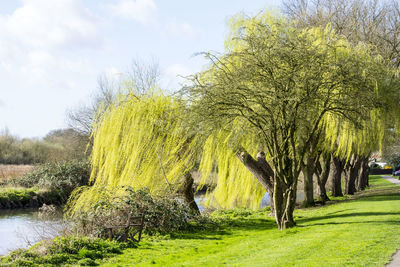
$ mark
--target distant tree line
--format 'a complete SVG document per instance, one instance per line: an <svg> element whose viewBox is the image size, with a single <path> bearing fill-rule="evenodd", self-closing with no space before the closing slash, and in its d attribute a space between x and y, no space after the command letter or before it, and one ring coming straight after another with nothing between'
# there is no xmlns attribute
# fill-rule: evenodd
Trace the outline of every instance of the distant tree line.
<svg viewBox="0 0 400 267"><path fill-rule="evenodd" d="M19 138L11 134L7 130L0 134L0 164L38 164L50 162L67 161L75 159L79 160L85 158L87 154L87 147L88 139L87 135L78 132L72 129L61 129L51 131L43 139L29 138Z"/></svg>

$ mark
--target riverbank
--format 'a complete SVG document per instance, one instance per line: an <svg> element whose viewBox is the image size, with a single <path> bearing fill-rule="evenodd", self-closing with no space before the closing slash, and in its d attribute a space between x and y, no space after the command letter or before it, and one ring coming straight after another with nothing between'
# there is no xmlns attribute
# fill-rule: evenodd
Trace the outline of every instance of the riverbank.
<svg viewBox="0 0 400 267"><path fill-rule="evenodd" d="M106 266L156 265L161 266L210 266L228 265L251 266L383 266L390 261L393 254L400 246L400 222L399 187L377 176L372 176L369 189L341 201L332 202L322 207L299 209L295 212L297 227L284 231L277 230L274 219L268 216L269 211L230 210L212 214L212 223L193 225L192 230L167 235L145 236L135 248L119 247L118 254L110 253L105 257L97 255L96 248L96 241L89 241L90 245L87 249L83 244L81 249L69 254L62 250L49 255L35 254L32 249L20 253L20 259L35 263L44 262L44 258L58 259L62 257L62 262L85 261ZM2 261L12 261L9 256Z"/></svg>
<svg viewBox="0 0 400 267"><path fill-rule="evenodd" d="M0 187L0 209L11 209L40 208L43 204L50 205L54 205L58 206L63 204L66 200L62 193L56 190L50 190L34 188L16 188Z"/></svg>
<svg viewBox="0 0 400 267"><path fill-rule="evenodd" d="M49 205L54 205L58 206L66 203L72 191L81 186L88 185L90 174L90 167L87 161L72 161L50 164L46 164L39 166L23 175L9 179L3 182L0 187L0 209L38 208L44 204Z"/></svg>

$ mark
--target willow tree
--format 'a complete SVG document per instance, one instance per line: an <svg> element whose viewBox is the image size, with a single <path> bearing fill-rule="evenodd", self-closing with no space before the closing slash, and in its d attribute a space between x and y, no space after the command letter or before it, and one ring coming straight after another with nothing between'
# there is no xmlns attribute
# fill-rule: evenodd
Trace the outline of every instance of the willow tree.
<svg viewBox="0 0 400 267"><path fill-rule="evenodd" d="M362 42L374 46L379 54L390 63L393 68L399 68L400 64L400 6L398 1L392 0L322 0L314 1L292 0L283 0L283 10L289 18L296 20L296 24L300 27L321 26L331 25L334 30L340 35L344 36L352 43L356 45ZM382 145L382 134L377 144L368 144L366 148L363 144L352 146L359 148L350 150L363 150L362 154L351 157L338 155L334 156L334 162L333 169L336 179L332 189L334 195L341 195L340 173L342 169L335 170L335 167L355 169L351 165L361 165L350 158L362 160L362 170L364 179L358 179L358 188L365 187L366 174L368 169L367 163L369 154L363 153L370 148L379 149ZM379 124L382 128L377 131L381 133L384 128L387 133L398 133L398 126L396 121L398 117L398 92L387 94L381 94L381 97L391 96L392 100L384 104L385 108L380 109L379 120ZM348 177L347 181L351 183L355 179ZM390 119L382 113L390 114ZM354 130L359 133L356 134L360 136L359 130ZM340 163L344 160L348 164ZM334 154L339 154L335 150ZM393 88L399 88L393 85ZM395 99L397 103L393 103ZM385 117L385 121L381 120ZM374 123L377 123L376 118Z"/></svg>
<svg viewBox="0 0 400 267"><path fill-rule="evenodd" d="M231 20L231 32L226 41L226 51L222 55L205 54L210 60L210 67L193 78L194 83L192 87L188 88L193 110L200 114L205 124L212 125L211 131L233 131L234 138L242 133L251 133L251 142L242 137L243 142L233 142L231 147L236 155L252 155L242 143L253 143L252 151L264 152L269 160L265 162L273 173L273 199L275 211L275 218L279 229L284 229L295 225L293 214L295 205L298 178L308 152L315 147L323 125L327 120L329 114L350 122L368 113L370 108L375 105L375 90L377 86L374 69L382 69L380 61L372 56L368 47L362 45L355 47L344 39L336 35L329 27L321 28L299 29L291 22L283 18L272 17L264 13L254 17L237 16ZM218 168L218 179L228 175Z"/></svg>
<svg viewBox="0 0 400 267"><path fill-rule="evenodd" d="M355 44L362 42L376 47L380 55L389 60L396 67L400 67L400 6L398 0L316 0L307 1L301 0L283 0L283 12L292 19L296 20L298 26L303 27L331 25L338 34L344 36L351 42Z"/></svg>
<svg viewBox="0 0 400 267"><path fill-rule="evenodd" d="M81 210L90 209L92 204L103 197L104 192L112 192L116 195L123 193L123 186L130 186L135 189L147 188L152 195L167 195L172 196L180 193L186 193L184 198L187 203L194 211L198 213L198 208L193 198L192 186L193 180L190 174L194 160L194 145L196 140L195 135L186 129L182 116L184 109L183 103L175 98L159 93L145 93L139 97L133 94L123 95L118 96L97 121L93 128L93 146L91 158L92 169L91 178L93 186L79 189L71 199L71 213Z"/></svg>
<svg viewBox="0 0 400 267"><path fill-rule="evenodd" d="M363 119L359 118L355 124L341 121L339 119L331 120L329 124L331 135L327 136L326 142L331 144L331 148L335 157L344 159L334 163L340 165L335 169L336 173L340 173L342 169L346 169L345 186L345 194L353 194L357 191L363 190L368 184L368 171L369 173L368 163L369 155L374 151L382 149L383 143L388 133L398 131L398 127L399 119L397 118L400 111L397 101L397 96L400 88L397 76L394 72L392 75L388 75L385 80L380 81L380 86L376 93L379 97L380 105L370 111L368 119ZM336 192L336 188L341 187L340 178L336 178L333 185Z"/></svg>

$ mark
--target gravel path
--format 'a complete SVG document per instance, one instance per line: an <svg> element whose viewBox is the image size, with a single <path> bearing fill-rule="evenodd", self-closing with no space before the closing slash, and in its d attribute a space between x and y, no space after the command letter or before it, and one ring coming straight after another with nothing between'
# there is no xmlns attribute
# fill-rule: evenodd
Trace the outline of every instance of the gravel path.
<svg viewBox="0 0 400 267"><path fill-rule="evenodd" d="M398 250L392 257L392 261L385 266L387 267L399 267L400 265L400 250ZM391 176L380 176L383 178L395 184L400 185L400 180Z"/></svg>
<svg viewBox="0 0 400 267"><path fill-rule="evenodd" d="M400 185L400 181L397 176L395 179L393 176L383 175L381 177L395 184Z"/></svg>

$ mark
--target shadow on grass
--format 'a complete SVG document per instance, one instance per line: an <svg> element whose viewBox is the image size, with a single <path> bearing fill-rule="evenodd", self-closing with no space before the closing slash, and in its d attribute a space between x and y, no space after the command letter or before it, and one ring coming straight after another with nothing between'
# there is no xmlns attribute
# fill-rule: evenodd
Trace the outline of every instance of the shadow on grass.
<svg viewBox="0 0 400 267"><path fill-rule="evenodd" d="M312 222L316 221L332 219L336 219L352 217L352 218L359 217L381 216L383 216L396 215L400 217L400 212L352 212L354 213L337 214L333 214L322 216L306 218L301 218L297 220L297 223L300 224ZM350 222L327 222L325 223L321 223L309 225L301 225L305 227L308 226L318 225L331 224L347 224ZM362 223L369 222L361 219L356 222L351 222L354 223ZM373 222L379 222L383 223L390 222L392 221L370 221ZM400 224L400 220L396 223Z"/></svg>
<svg viewBox="0 0 400 267"><path fill-rule="evenodd" d="M319 223L304 225L298 225L298 227L309 227L318 226L330 225L334 225L353 224L377 224L396 225L400 225L400 221L391 220L385 221L379 221L369 220L371 221L366 221L340 222L335 222Z"/></svg>
<svg viewBox="0 0 400 267"><path fill-rule="evenodd" d="M352 210L354 209L344 209L342 210L335 211L333 212L327 213L327 215L331 215L340 213Z"/></svg>
<svg viewBox="0 0 400 267"><path fill-rule="evenodd" d="M200 227L193 227L187 231L177 232L170 234L171 239L194 239L217 240L221 239L223 235L231 235L233 231L241 230L248 231L267 230L276 228L276 224L274 220L263 219L245 218L237 218L233 219L222 219L217 223L208 223Z"/></svg>
<svg viewBox="0 0 400 267"><path fill-rule="evenodd" d="M361 201L387 201L400 200L400 196L399 193L392 193L388 194L382 193L382 194L364 195L363 197L357 198L354 200Z"/></svg>
<svg viewBox="0 0 400 267"><path fill-rule="evenodd" d="M357 201L387 201L400 200L400 192L398 188L394 188L391 186L390 188L384 189L386 188L371 189L364 191L358 192L354 195L345 195L348 197L345 199L337 199L333 198L329 201L324 204L327 206L352 201L352 202Z"/></svg>

